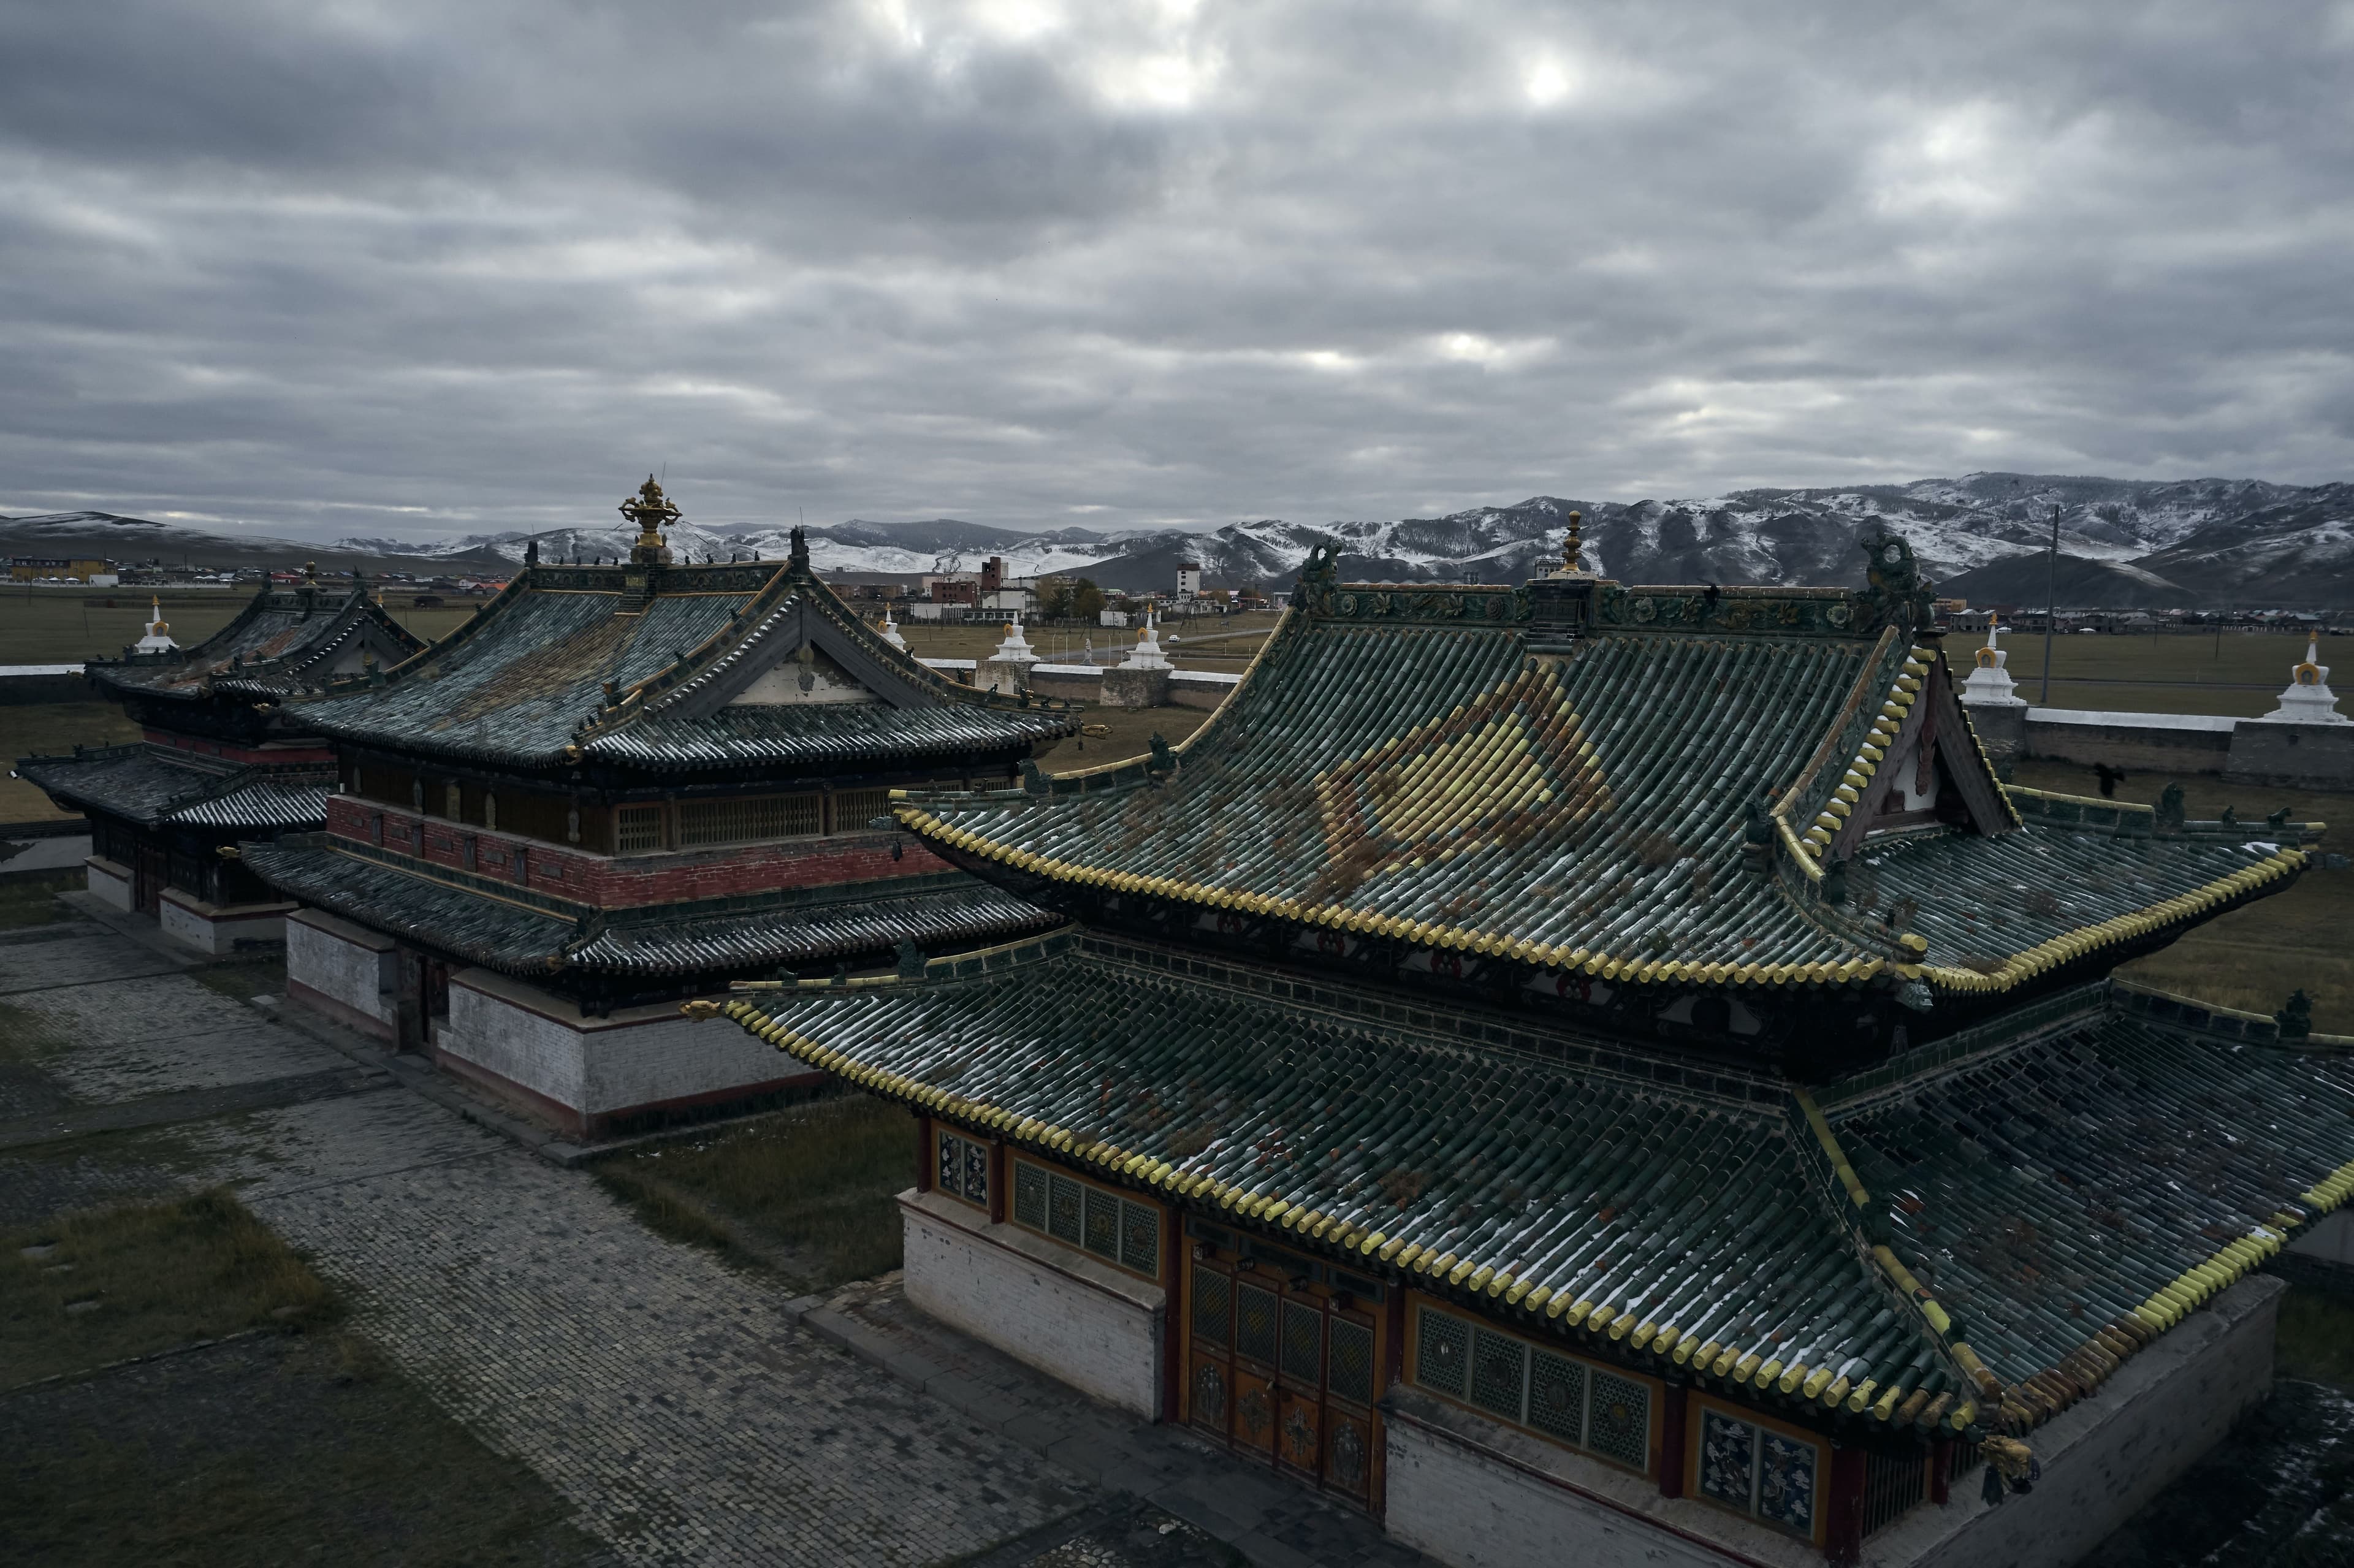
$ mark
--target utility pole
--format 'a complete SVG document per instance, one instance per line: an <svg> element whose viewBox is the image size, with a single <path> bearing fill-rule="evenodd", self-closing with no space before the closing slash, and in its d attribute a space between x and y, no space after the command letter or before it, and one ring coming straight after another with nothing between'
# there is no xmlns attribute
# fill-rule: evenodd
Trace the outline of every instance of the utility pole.
<svg viewBox="0 0 2354 1568"><path fill-rule="evenodd" d="M2050 686L2053 637L2056 622L2056 567L2062 508L2055 503L2052 514L2052 529L2047 582L2047 618L2041 691L2043 705L2050 706Z"/></svg>

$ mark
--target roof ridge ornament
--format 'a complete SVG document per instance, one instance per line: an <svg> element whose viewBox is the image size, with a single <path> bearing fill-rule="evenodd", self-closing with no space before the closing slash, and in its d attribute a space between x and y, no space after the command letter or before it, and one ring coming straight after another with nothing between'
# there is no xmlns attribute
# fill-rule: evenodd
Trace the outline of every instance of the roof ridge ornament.
<svg viewBox="0 0 2354 1568"><path fill-rule="evenodd" d="M624 499L617 509L641 531L630 553L633 564L658 565L669 564L670 556L665 535L659 530L678 521L682 514L667 497L654 476L651 474L634 495Z"/></svg>
<svg viewBox="0 0 2354 1568"><path fill-rule="evenodd" d="M789 565L805 570L811 569L811 559L804 527L797 524L790 532Z"/></svg>
<svg viewBox="0 0 2354 1568"><path fill-rule="evenodd" d="M1859 547L1866 553L1868 587L1862 598L1877 613L1876 622L1925 630L1931 623L1931 586L1920 574L1918 563L1909 541L1883 526L1872 535L1859 541Z"/></svg>

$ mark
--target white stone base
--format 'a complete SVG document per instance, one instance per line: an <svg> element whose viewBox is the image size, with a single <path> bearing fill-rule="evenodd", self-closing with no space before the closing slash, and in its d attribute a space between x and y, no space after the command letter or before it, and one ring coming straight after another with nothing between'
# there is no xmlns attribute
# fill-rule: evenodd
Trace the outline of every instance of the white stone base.
<svg viewBox="0 0 2354 1568"><path fill-rule="evenodd" d="M396 1039L397 1002L396 945L392 939L319 911L304 908L289 915L283 922L287 956L288 997L365 1034L388 1043Z"/></svg>
<svg viewBox="0 0 2354 1568"><path fill-rule="evenodd" d="M124 913L132 912L133 906L133 874L130 868L106 858L91 855L85 860L87 890L106 906Z"/></svg>
<svg viewBox="0 0 2354 1568"><path fill-rule="evenodd" d="M1980 1497L1981 1471L1966 1473L1945 1506L1922 1504L1863 1542L1862 1562L1876 1568L2068 1568L2179 1477L2269 1392L2281 1280L2262 1274L2242 1281L2126 1362L2096 1393L2026 1436L2043 1470L2032 1492L1990 1507ZM1662 1499L1652 1487L1522 1435L1450 1409L1441 1423L1413 1418L1423 1396L1406 1393L1387 1426L1387 1530L1453 1568L1513 1568L1528 1563L1691 1565L1738 1561L1796 1568L1823 1561L1817 1549L1691 1499Z"/></svg>
<svg viewBox="0 0 2354 1568"><path fill-rule="evenodd" d="M433 1025L431 1046L435 1063L577 1136L589 1136L620 1120L822 1084L826 1077L732 1025L689 1021L674 1002L618 1011L607 1018L588 1017L569 1001L495 971L475 969L456 972L449 981L449 1015Z"/></svg>
<svg viewBox="0 0 2354 1568"><path fill-rule="evenodd" d="M285 919L298 906L291 902L228 906L209 905L179 889L165 888L159 896L159 922L164 936L205 954L218 956L256 946L276 946L285 942Z"/></svg>
<svg viewBox="0 0 2354 1568"><path fill-rule="evenodd" d="M904 1217L906 1298L919 1309L1097 1399L1150 1420L1161 1419L1166 1293L1157 1286L1012 1224L991 1224L981 1209L938 1193L908 1191L898 1198Z"/></svg>

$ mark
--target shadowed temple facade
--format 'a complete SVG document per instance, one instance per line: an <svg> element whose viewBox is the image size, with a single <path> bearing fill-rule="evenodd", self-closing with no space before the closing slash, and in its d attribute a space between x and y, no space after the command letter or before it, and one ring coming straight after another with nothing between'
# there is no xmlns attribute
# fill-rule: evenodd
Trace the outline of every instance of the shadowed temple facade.
<svg viewBox="0 0 2354 1568"><path fill-rule="evenodd" d="M288 924L290 997L405 1049L425 1050L446 1069L578 1136L814 1083L801 1065L684 1029L675 1003L748 975L819 974L1017 938L1059 918L958 869L890 821L892 788L985 788L1011 781L1034 747L1074 730L1072 715L950 684L867 629L813 573L798 536L787 561L697 565L673 561L661 531L677 512L652 482L621 508L641 532L625 563L527 565L467 626L402 662L338 684L302 708L305 722L334 744L336 774L322 832L245 848L248 870L304 907Z"/></svg>
<svg viewBox="0 0 2354 1568"><path fill-rule="evenodd" d="M2229 1041L2113 987L2112 969L2296 877L2317 826L2185 821L2178 811L2005 789L1971 731L1907 546L1873 539L1866 590L1623 586L1578 569L1574 538L1563 571L1516 588L1341 583L1320 555L1235 694L1189 743L1130 763L987 789L903 785L890 808L909 840L1064 924L1040 936L869 976L738 983L726 1002L694 1001L790 1058L908 1105L919 1121L919 1181L903 1199L909 1299L1108 1402L1174 1423L1374 1516L1449 1563L2073 1562L2212 1442L2267 1386L2275 1281L2243 1277L2335 1213L2354 1180L2354 1064L2296 1040Z"/></svg>
<svg viewBox="0 0 2354 1568"><path fill-rule="evenodd" d="M115 908L156 918L168 937L203 952L281 941L288 906L223 850L257 835L314 832L323 826L335 777L332 747L309 723L300 700L369 666L403 661L426 645L387 616L359 581L339 592L307 574L299 587L264 588L224 629L190 649L173 642L159 609L144 637L116 660L91 661L85 676L142 727L139 742L22 759L16 768L64 809L82 812L92 825L89 891Z"/></svg>

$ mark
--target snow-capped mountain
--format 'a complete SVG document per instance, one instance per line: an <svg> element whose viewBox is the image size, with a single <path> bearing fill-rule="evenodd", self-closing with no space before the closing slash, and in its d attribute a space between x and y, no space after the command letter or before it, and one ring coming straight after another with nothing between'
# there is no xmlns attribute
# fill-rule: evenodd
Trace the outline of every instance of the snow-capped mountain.
<svg viewBox="0 0 2354 1568"><path fill-rule="evenodd" d="M1430 517L1304 524L1269 518L1197 533L1182 529L1026 532L943 518L898 524L854 520L805 530L819 568L912 581L930 571L970 569L995 555L1013 576L1076 575L1119 592L1169 588L1182 560L1199 563L1210 586L1288 585L1319 541L1339 542L1342 575L1354 578L1519 582L1558 561L1571 511L1582 512L1585 563L1624 581L1860 585L1859 539L1883 526L1906 536L1942 590L1987 603L2041 605L2051 569L2045 556L2054 507L2061 523L2060 600L2068 606L2259 606L2354 608L2354 485L2294 486L2221 478L2164 482L1977 472L1893 486L1744 490L1698 499L1596 503L1546 496ZM622 556L635 537L624 522L434 542L349 538L327 546L255 537L233 539L109 513L78 513L0 520L0 545L27 555L86 549L122 560L186 555L215 561L374 561L398 569L482 571L521 561L535 536L544 560ZM681 559L781 558L790 547L789 526L679 524L667 532Z"/></svg>

